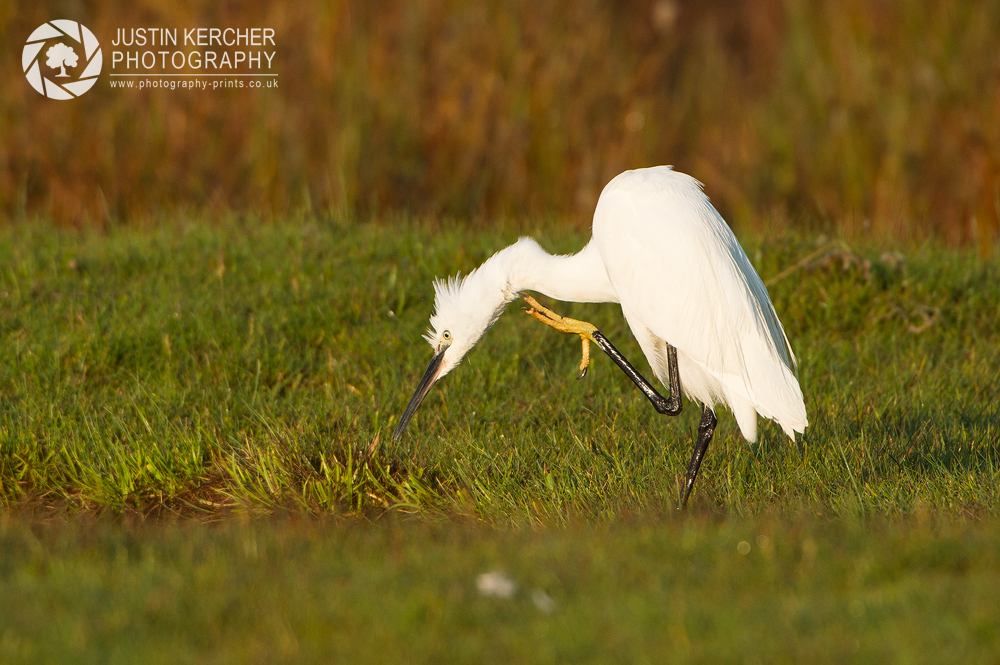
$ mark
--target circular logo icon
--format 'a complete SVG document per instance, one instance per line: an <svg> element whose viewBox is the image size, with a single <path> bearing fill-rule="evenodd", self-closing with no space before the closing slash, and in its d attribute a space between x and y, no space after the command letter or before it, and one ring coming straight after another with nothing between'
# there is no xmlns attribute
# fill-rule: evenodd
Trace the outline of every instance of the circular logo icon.
<svg viewBox="0 0 1000 665"><path fill-rule="evenodd" d="M29 36L22 52L22 66L29 84L42 95L51 99L66 100L81 96L95 84L102 67L102 51L94 34L86 27L76 21L62 19L51 21L40 26Z"/></svg>

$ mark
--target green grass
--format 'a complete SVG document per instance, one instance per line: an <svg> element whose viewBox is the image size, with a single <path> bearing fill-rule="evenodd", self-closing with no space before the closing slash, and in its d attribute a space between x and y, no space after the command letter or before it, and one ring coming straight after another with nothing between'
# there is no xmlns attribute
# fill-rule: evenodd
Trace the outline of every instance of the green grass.
<svg viewBox="0 0 1000 665"><path fill-rule="evenodd" d="M195 513L296 511L376 516L388 510L433 514L470 514L492 523L559 524L573 518L613 518L624 513L672 510L699 411L689 405L679 419L660 417L607 358L598 357L585 381L574 381L579 344L510 308L459 369L438 385L398 444L390 434L431 353L420 337L432 306L431 278L470 269L517 236L514 232L471 233L456 227L297 225L262 226L232 222L217 226L85 234L26 229L3 231L0 248L0 498L8 508ZM810 427L794 445L770 422L762 423L759 443L749 446L724 410L694 498L693 509L747 515L770 509L804 510L826 515L908 515L923 505L957 514L995 514L997 505L1000 361L1000 262L927 246L896 257L873 249L850 253L835 245L771 285L773 300L798 356ZM787 237L745 243L765 281L815 251L816 239ZM616 306L560 305L560 311L595 322L640 367L646 366ZM583 233L543 229L537 235L553 251L572 251L586 242Z"/></svg>
<svg viewBox="0 0 1000 665"><path fill-rule="evenodd" d="M18 610L0 612L0 658L3 662L142 663L320 662L485 663L630 662L787 663L993 663L1000 652L1000 529L995 521L828 522L771 515L748 521L676 517L542 531L491 529L458 524L393 524L373 526L329 521L288 522L264 520L211 527L189 523L126 529L106 524L72 523L30 527L22 521L0 521L0 595ZM511 598L489 597L476 589L479 575L499 571L517 585Z"/></svg>
<svg viewBox="0 0 1000 665"><path fill-rule="evenodd" d="M0 662L995 662L1000 653L1000 525L998 512L1000 343L1000 261L929 245L896 253L812 237L743 238L745 248L766 281L797 355L811 427L793 445L772 423L762 423L760 443L748 446L725 410L687 513L673 510L699 415L689 404L679 419L660 417L606 358L597 356L585 381L574 381L580 343L536 323L512 306L458 370L437 385L399 443L390 434L431 354L420 337L431 310L431 277L467 271L518 236L512 229L472 232L448 223L342 226L332 222L273 225L231 221L151 230L118 229L106 234L55 231L42 225L0 230L0 596L13 611L0 612ZM559 305L558 311L595 322L626 355L646 367L615 306ZM587 235L544 225L532 231L550 251L573 252ZM478 593L477 576L500 570L519 586L509 600Z"/></svg>

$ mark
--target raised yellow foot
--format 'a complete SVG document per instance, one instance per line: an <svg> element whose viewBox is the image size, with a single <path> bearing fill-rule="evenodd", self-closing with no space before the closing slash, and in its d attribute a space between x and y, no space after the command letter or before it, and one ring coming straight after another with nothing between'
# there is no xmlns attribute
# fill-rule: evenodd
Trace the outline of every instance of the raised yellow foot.
<svg viewBox="0 0 1000 665"><path fill-rule="evenodd" d="M596 327L590 323L561 316L540 304L533 298L525 295L524 300L529 304L530 308L525 310L527 314L552 327L561 332L581 335L582 343L582 357L578 379L582 379L586 374L590 363L589 342L594 341L592 334L598 331Z"/></svg>

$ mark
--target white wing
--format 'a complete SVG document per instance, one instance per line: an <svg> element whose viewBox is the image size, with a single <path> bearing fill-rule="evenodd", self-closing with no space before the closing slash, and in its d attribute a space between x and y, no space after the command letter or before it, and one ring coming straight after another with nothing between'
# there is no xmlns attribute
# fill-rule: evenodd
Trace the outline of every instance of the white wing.
<svg viewBox="0 0 1000 665"><path fill-rule="evenodd" d="M794 373L794 356L764 286L727 224L706 198L697 181L666 166L625 172L610 182L602 194L594 218L594 238L633 330L638 323L679 350L682 388L686 394L710 406L722 401L730 404L746 438L756 439L756 412L777 421L790 436L805 429L807 420L801 391Z"/></svg>

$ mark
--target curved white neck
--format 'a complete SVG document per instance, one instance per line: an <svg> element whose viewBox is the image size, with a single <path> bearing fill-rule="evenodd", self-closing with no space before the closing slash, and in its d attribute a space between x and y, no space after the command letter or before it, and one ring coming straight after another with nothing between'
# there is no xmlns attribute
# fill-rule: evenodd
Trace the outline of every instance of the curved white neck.
<svg viewBox="0 0 1000 665"><path fill-rule="evenodd" d="M490 271L505 283L503 289L508 302L524 291L535 291L557 300L573 302L620 302L596 247L591 243L575 255L552 255L545 251L532 238L521 238L518 242L500 251L479 269L484 270L492 263L496 262L496 271Z"/></svg>

